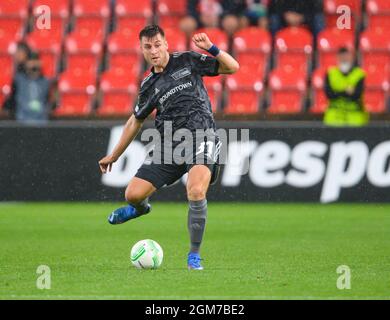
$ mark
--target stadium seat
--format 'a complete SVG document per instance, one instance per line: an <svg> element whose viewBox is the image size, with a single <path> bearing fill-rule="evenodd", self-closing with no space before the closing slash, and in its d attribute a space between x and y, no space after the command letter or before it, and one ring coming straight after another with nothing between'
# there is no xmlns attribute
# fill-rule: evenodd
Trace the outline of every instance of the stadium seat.
<svg viewBox="0 0 390 320"><path fill-rule="evenodd" d="M366 110L371 113L383 113L388 111L387 104L388 98L389 98L388 94L384 91L380 89L366 89L364 95L364 101Z"/></svg>
<svg viewBox="0 0 390 320"><path fill-rule="evenodd" d="M132 52L140 52L138 37L138 32L131 28L121 28L109 35L107 41L107 48L109 53Z"/></svg>
<svg viewBox="0 0 390 320"><path fill-rule="evenodd" d="M321 68L314 71L312 77L312 105L309 110L312 113L323 113L327 108L328 104L328 100L324 91L324 84L326 72L327 68Z"/></svg>
<svg viewBox="0 0 390 320"><path fill-rule="evenodd" d="M235 53L252 51L255 52L261 52L265 54L270 54L272 47L272 40L271 36L269 32L259 28L255 27L250 27L239 30L234 36L233 43L233 48Z"/></svg>
<svg viewBox="0 0 390 320"><path fill-rule="evenodd" d="M328 66L333 64L336 60L336 54L339 48L346 47L352 50L354 49L354 33L350 30L342 30L335 28L326 29L319 33L318 38L318 56L319 60L318 62L320 66Z"/></svg>
<svg viewBox="0 0 390 320"><path fill-rule="evenodd" d="M131 114L136 99L136 95L131 93L123 92L103 92L101 99L101 106L97 110L97 114L101 116L127 116Z"/></svg>
<svg viewBox="0 0 390 320"><path fill-rule="evenodd" d="M90 95L83 93L76 92L74 93L61 93L59 101L59 105L54 111L54 116L61 117L75 117L86 116L90 114L92 109L91 105L92 103L92 99Z"/></svg>
<svg viewBox="0 0 390 320"><path fill-rule="evenodd" d="M259 113L260 98L261 99L264 87L262 76L263 75L255 73L250 65L243 65L238 72L227 77L226 83L227 87L227 105L223 112L229 114L238 114L242 113L247 114Z"/></svg>
<svg viewBox="0 0 390 320"><path fill-rule="evenodd" d="M158 24L165 30L166 29L177 29L178 31L178 27L180 24L180 22L182 18L183 17L174 15L172 16L159 16Z"/></svg>
<svg viewBox="0 0 390 320"><path fill-rule="evenodd" d="M29 45L32 49L40 52L44 51L48 51L59 54L61 50L62 45L62 41L64 32L61 18L53 18L51 24L51 29L36 29L27 35L26 40Z"/></svg>
<svg viewBox="0 0 390 320"><path fill-rule="evenodd" d="M127 68L120 66L111 69L102 74L100 85L102 97L102 106L96 111L100 115L126 115L130 113L135 98L138 82L138 76L128 71Z"/></svg>
<svg viewBox="0 0 390 320"><path fill-rule="evenodd" d="M58 86L60 94L60 104L54 113L57 116L83 116L88 115L91 111L91 106L92 98L95 93L96 89L95 77L89 73L85 73L82 69L77 69L75 70L71 70L60 75Z"/></svg>
<svg viewBox="0 0 390 320"><path fill-rule="evenodd" d="M89 17L91 16L84 17L86 16L83 16L75 18L74 31L77 32L82 33L86 33L88 32L97 36L102 36L103 38L106 34L107 30L107 20L108 19L96 16Z"/></svg>
<svg viewBox="0 0 390 320"><path fill-rule="evenodd" d="M360 38L360 47L362 59L362 66L367 69L374 65L377 69L384 69L390 72L390 32L388 29L378 28L370 29L363 32Z"/></svg>
<svg viewBox="0 0 390 320"><path fill-rule="evenodd" d="M390 79L388 70L383 69L381 66L377 66L371 65L366 70L366 76L365 85L366 89L365 92L367 104L367 111L374 113L378 113L385 112L387 99L389 93L390 87ZM374 101L376 104L375 106Z"/></svg>
<svg viewBox="0 0 390 320"><path fill-rule="evenodd" d="M289 27L283 29L276 34L275 39L275 45L278 65L290 65L299 66L304 69L307 69L313 49L313 36L307 29L298 27Z"/></svg>
<svg viewBox="0 0 390 320"><path fill-rule="evenodd" d="M4 35L12 36L14 37L21 36L23 33L24 26L24 22L22 19L18 18L14 18L0 17L0 38Z"/></svg>
<svg viewBox="0 0 390 320"><path fill-rule="evenodd" d="M13 60L12 56L5 53L6 54L0 54L0 65L1 65L3 70L2 70L1 74L4 75L12 75L13 73Z"/></svg>
<svg viewBox="0 0 390 320"><path fill-rule="evenodd" d="M100 57L93 54L87 53L80 53L78 54L73 54L67 55L66 62L66 69L69 70L75 70L80 69L84 71L82 72L87 72L92 75L96 75L99 67Z"/></svg>
<svg viewBox="0 0 390 320"><path fill-rule="evenodd" d="M56 0L36 0L32 2L32 11L34 16L37 16L42 13L37 9L42 5L50 7L50 11L52 19L53 18L60 18L65 19L69 18L70 14L70 0L64 0L60 1Z"/></svg>
<svg viewBox="0 0 390 320"><path fill-rule="evenodd" d="M136 0L138 1L130 0L116 0L115 8L115 12L118 17L129 16L140 16L149 18L151 17L153 13L152 2L151 0Z"/></svg>
<svg viewBox="0 0 390 320"><path fill-rule="evenodd" d="M65 42L65 48L67 53L72 54L84 52L85 53L92 53L96 55L101 54L102 50L102 42L103 36L101 33L88 29L79 29L73 32L66 37Z"/></svg>
<svg viewBox="0 0 390 320"><path fill-rule="evenodd" d="M186 51L187 49L187 39L185 33L177 29L168 28L168 29L163 30L165 31L165 35L169 45L169 48L170 52L181 51Z"/></svg>
<svg viewBox="0 0 390 320"><path fill-rule="evenodd" d="M100 84L101 90L105 92L108 91L117 90L129 92L133 92L134 93L137 89L138 79L138 75L128 71L127 67L120 66L112 67L101 75L101 79Z"/></svg>
<svg viewBox="0 0 390 320"><path fill-rule="evenodd" d="M354 31L358 23L360 23L361 18L362 14L362 0L324 0L324 9L326 24L327 28L332 28L337 27L337 23L340 17L340 13L337 12L337 9L341 6L348 6L351 10L352 15L351 18L351 30Z"/></svg>
<svg viewBox="0 0 390 320"><path fill-rule="evenodd" d="M73 12L76 17L79 17L84 16L82 17L91 16L96 16L107 19L110 15L110 1L108 0L73 0Z"/></svg>
<svg viewBox="0 0 390 320"><path fill-rule="evenodd" d="M5 98L10 94L11 90L12 83L13 69L13 62L11 56L7 55L3 54L5 55L0 54L0 66L1 64L3 66L3 70L0 74L0 110L2 106Z"/></svg>
<svg viewBox="0 0 390 320"><path fill-rule="evenodd" d="M209 95L212 108L212 111L215 112L219 111L219 108L222 96L222 82L223 78L222 76L219 76L215 77L204 77L203 79L204 83Z"/></svg>
<svg viewBox="0 0 390 320"><path fill-rule="evenodd" d="M366 5L366 9L368 17L368 22L369 28L376 28L378 27L388 29L390 28L390 2L387 0L367 0Z"/></svg>
<svg viewBox="0 0 390 320"><path fill-rule="evenodd" d="M42 68L43 74L47 77L52 78L56 77L59 65L59 57L56 53L50 52L41 52L40 55L40 59L42 63Z"/></svg>
<svg viewBox="0 0 390 320"><path fill-rule="evenodd" d="M302 111L303 103L303 98L306 92L306 84L305 73L299 68L295 68L289 65L273 70L270 74L269 80L271 97L271 104L267 111L269 113L274 113L278 114L287 113L298 113Z"/></svg>
<svg viewBox="0 0 390 320"><path fill-rule="evenodd" d="M157 13L160 15L185 15L187 11L186 9L187 3L187 1L183 0L158 0L157 3Z"/></svg>
<svg viewBox="0 0 390 320"><path fill-rule="evenodd" d="M143 27L149 24L150 20L146 17L140 16L138 17L121 17L117 19L116 28L117 31L121 29L129 29L137 33L138 34Z"/></svg>
<svg viewBox="0 0 390 320"><path fill-rule="evenodd" d="M128 72L130 72L136 75L139 75L141 70L142 64L142 60L139 54L133 53L125 53L121 52L123 53L113 53L109 55L108 59L110 68L120 67L124 67L127 68Z"/></svg>
<svg viewBox="0 0 390 320"><path fill-rule="evenodd" d="M261 52L254 52L250 51L248 52L241 52L236 55L236 60L240 62L240 67L249 67L252 71L252 73L254 73L260 77L258 78L263 80L266 75L266 69L267 71L269 61L268 60L268 55L264 54Z"/></svg>
<svg viewBox="0 0 390 320"><path fill-rule="evenodd" d="M205 28L203 29L199 29L194 33L203 33L201 32L207 33L210 39L213 39L214 44L220 48L222 50L227 51L228 49L228 39L227 34L220 29L218 28ZM196 47L194 43L191 40L191 46L190 44L191 50L193 50L199 52L204 53L204 50L202 50Z"/></svg>
<svg viewBox="0 0 390 320"><path fill-rule="evenodd" d="M7 0L3 0L1 1L0 2L0 17L4 16L9 17L19 17L24 19L28 17L29 1L31 0L21 0L13 1Z"/></svg>

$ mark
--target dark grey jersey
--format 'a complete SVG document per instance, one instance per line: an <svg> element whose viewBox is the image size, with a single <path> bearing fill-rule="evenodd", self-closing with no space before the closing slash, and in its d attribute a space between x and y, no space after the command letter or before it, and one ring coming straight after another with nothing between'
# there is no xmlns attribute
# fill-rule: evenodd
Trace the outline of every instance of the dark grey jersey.
<svg viewBox="0 0 390 320"><path fill-rule="evenodd" d="M144 119L156 109L157 111L155 125L162 135L164 131L164 121L171 121L173 131L183 128L188 129L193 132L197 129L215 129L215 125L210 102L207 91L203 83L202 76L217 76L219 64L216 58L194 52L177 52L170 55L170 59L165 69L160 73L155 73L153 69L149 75L142 82L137 104L134 111L135 117L140 120Z"/></svg>

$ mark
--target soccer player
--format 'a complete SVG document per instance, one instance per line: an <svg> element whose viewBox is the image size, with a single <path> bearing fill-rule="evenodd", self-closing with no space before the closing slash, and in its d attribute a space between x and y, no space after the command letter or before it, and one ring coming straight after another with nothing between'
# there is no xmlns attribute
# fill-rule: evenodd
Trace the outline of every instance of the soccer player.
<svg viewBox="0 0 390 320"><path fill-rule="evenodd" d="M137 103L133 114L126 123L120 139L112 153L99 161L100 168L103 174L111 171L112 165L122 154L139 132L145 119L157 108L155 123L156 129L160 132L162 142L166 135L164 122L169 121L172 125L173 132L184 128L195 134L197 129L208 130L213 135L194 147L195 153L191 160L181 164L173 162L166 163L165 156L161 163L146 161L129 183L125 192L125 198L128 205L112 212L107 221L112 224L120 224L149 213L151 209L148 199L155 191L166 185L172 184L188 172L186 188L189 205L188 220L188 227L191 243L187 263L189 269L202 270L201 260L199 252L206 224L207 208L206 194L209 186L216 178L218 170L218 154L220 147L220 143L215 133L216 128L211 109L211 104L202 77L207 76L216 76L220 74L234 74L239 68L239 64L232 56L216 47L205 33L194 34L192 40L197 47L209 52L212 56L195 52L178 52L170 54L168 50L168 44L163 30L157 25L145 26L139 35L141 49L146 62L152 66L151 72L142 82ZM208 162L199 163L199 157L203 157ZM174 147L178 142L170 141Z"/></svg>

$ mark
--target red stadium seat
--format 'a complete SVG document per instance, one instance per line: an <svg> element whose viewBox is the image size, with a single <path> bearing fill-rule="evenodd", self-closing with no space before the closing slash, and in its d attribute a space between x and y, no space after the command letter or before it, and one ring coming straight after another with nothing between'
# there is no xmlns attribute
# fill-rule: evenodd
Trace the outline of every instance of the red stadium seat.
<svg viewBox="0 0 390 320"><path fill-rule="evenodd" d="M59 60L59 56L55 53L49 52L41 52L40 55L40 59L42 63L42 70L45 76L50 78L55 77L57 73Z"/></svg>
<svg viewBox="0 0 390 320"><path fill-rule="evenodd" d="M169 50L172 52L179 51L186 51L187 49L187 39L185 33L179 30L170 28L163 31L165 31L165 35L169 46Z"/></svg>
<svg viewBox="0 0 390 320"><path fill-rule="evenodd" d="M294 68L291 66L287 66L272 71L269 78L271 97L271 104L267 111L269 113L297 113L302 111L303 101L303 97L305 96L306 88L305 72L301 72L299 68Z"/></svg>
<svg viewBox="0 0 390 320"><path fill-rule="evenodd" d="M354 49L354 33L350 30L342 30L335 28L326 29L319 33L318 38L318 44L319 66L328 66L333 64L336 60L336 54L339 48L346 47L352 50Z"/></svg>
<svg viewBox="0 0 390 320"><path fill-rule="evenodd" d="M272 47L272 40L271 36L269 32L259 28L255 27L249 27L241 30L234 35L233 44L234 50L236 53L241 52L247 52L249 51L260 52L264 54L270 54Z"/></svg>
<svg viewBox="0 0 390 320"><path fill-rule="evenodd" d="M150 0L136 0L138 1L130 0L116 0L115 11L118 17L129 16L140 16L149 18L152 16L153 12L152 5L152 1Z"/></svg>
<svg viewBox="0 0 390 320"><path fill-rule="evenodd" d="M366 4L366 8L368 16L369 27L371 28L375 28L379 27L387 29L390 28L390 2L386 0L367 0Z"/></svg>
<svg viewBox="0 0 390 320"><path fill-rule="evenodd" d="M138 32L133 29L127 28L122 28L109 35L107 42L108 53L132 52L140 52L138 37Z"/></svg>
<svg viewBox="0 0 390 320"><path fill-rule="evenodd" d="M131 114L136 99L136 95L126 92L106 92L102 93L101 106L97 110L97 114L101 116L126 116Z"/></svg>
<svg viewBox="0 0 390 320"><path fill-rule="evenodd" d="M159 19L159 24L164 30L167 29L178 29L178 27L182 18L183 17L174 15L172 16L160 16Z"/></svg>
<svg viewBox="0 0 390 320"><path fill-rule="evenodd" d="M370 29L362 33L360 40L360 47L362 58L362 64L364 68L368 69L372 66L374 66L378 69L382 69L386 70L390 73L390 33L387 29L379 28Z"/></svg>
<svg viewBox="0 0 390 320"><path fill-rule="evenodd" d="M362 15L361 14L362 4L362 0L324 0L324 11L326 14L330 14L334 15L338 14L337 9L340 6L348 6L354 14Z"/></svg>
<svg viewBox="0 0 390 320"><path fill-rule="evenodd" d="M12 75L13 73L13 59L11 55L5 54L0 54L0 66L2 66L2 70L1 74L4 75Z"/></svg>
<svg viewBox="0 0 390 320"><path fill-rule="evenodd" d="M14 18L0 17L0 37L1 37L5 35L16 37L15 38L22 35L24 30L24 22L22 19L18 18Z"/></svg>
<svg viewBox="0 0 390 320"><path fill-rule="evenodd" d="M0 55L0 65L3 66L3 70L0 74L0 110L6 97L10 94L11 90L13 71L13 62L11 56L7 55Z"/></svg>
<svg viewBox="0 0 390 320"><path fill-rule="evenodd" d="M283 65L290 64L296 66L300 66L304 69L307 69L308 63L312 53L313 49L313 36L307 29L298 27L289 27L284 29L283 29L276 34L275 43L278 64Z"/></svg>
<svg viewBox="0 0 390 320"><path fill-rule="evenodd" d="M362 14L362 0L324 0L324 9L326 22L326 26L329 28L337 27L337 23L340 17L341 13L337 13L337 9L342 6L348 6L351 10L352 15L351 18L351 28L353 32L360 21Z"/></svg>
<svg viewBox="0 0 390 320"><path fill-rule="evenodd" d="M16 48L15 43L21 39L23 35L24 31L24 23L22 19L18 18L8 18L0 17L0 52L6 52L11 53ZM12 46L13 43L13 48Z"/></svg>
<svg viewBox="0 0 390 320"><path fill-rule="evenodd" d="M219 76L215 77L205 77L203 78L204 84L208 92L208 93L212 107L212 111L214 112L218 111L218 108L220 104L222 96L222 81L223 77L222 76Z"/></svg>
<svg viewBox="0 0 390 320"><path fill-rule="evenodd" d="M35 0L32 4L33 15L36 16L40 15L42 12L37 9L41 6L49 6L50 8L51 17L53 18L57 18L58 17L63 19L67 19L70 15L70 0L65 0L61 1L55 0Z"/></svg>
<svg viewBox="0 0 390 320"><path fill-rule="evenodd" d="M29 0L19 0L15 1L9 0L2 0L0 3L0 17L4 16L9 17L20 17L24 19L28 16Z"/></svg>
<svg viewBox="0 0 390 320"><path fill-rule="evenodd" d="M97 56L93 54L85 53L82 53L78 54L72 54L67 56L66 62L67 70L81 70L86 73L88 72L90 74L95 76L97 72L100 59L100 56Z"/></svg>
<svg viewBox="0 0 390 320"><path fill-rule="evenodd" d="M111 68L122 66L128 68L128 72L131 72L135 74L139 75L142 67L142 61L141 57L137 54L129 53L120 53L116 54L111 54L109 58L109 63Z"/></svg>
<svg viewBox="0 0 390 320"><path fill-rule="evenodd" d="M134 93L137 89L138 75L128 71L128 69L122 66L117 66L112 68L111 68L102 74L100 83L101 85L101 90L104 92L116 90L130 92Z"/></svg>
<svg viewBox="0 0 390 320"><path fill-rule="evenodd" d="M125 29L129 29L137 33L138 34L145 26L149 24L150 20L149 18L141 16L137 17L121 17L117 19L117 26L116 30Z"/></svg>
<svg viewBox="0 0 390 320"><path fill-rule="evenodd" d="M257 114L259 111L260 96L259 92L253 90L247 89L249 90L242 90L238 91L230 90L227 91L227 95L228 105L222 110L226 114L235 114L239 115L246 114Z"/></svg>
<svg viewBox="0 0 390 320"><path fill-rule="evenodd" d="M91 111L91 104L92 98L95 93L96 89L95 77L89 73L85 73L81 68L76 70L71 70L60 75L58 86L60 94L60 106L55 110L54 114L57 116L81 116L88 115Z"/></svg>
<svg viewBox="0 0 390 320"><path fill-rule="evenodd" d="M313 97L313 101L312 106L311 106L309 111L312 113L322 113L327 109L328 105L328 100L324 91L324 84L326 72L327 68L320 68L313 72L312 79Z"/></svg>
<svg viewBox="0 0 390 320"><path fill-rule="evenodd" d="M72 54L84 52L96 54L100 54L102 51L102 38L103 38L102 34L98 32L94 32L93 30L85 29L79 29L75 31L68 35L65 41L65 46L66 52Z"/></svg>
<svg viewBox="0 0 390 320"><path fill-rule="evenodd" d="M264 87L263 80L263 75L255 73L250 65L243 65L237 73L227 77L226 85L228 89L227 98L228 106L224 109L224 113L233 114L240 113L251 114L259 112L259 105L262 95Z"/></svg>
<svg viewBox="0 0 390 320"><path fill-rule="evenodd" d="M61 50L62 44L62 39L64 31L63 29L63 25L60 18L53 18L51 24L51 29L40 29L42 30L36 28L33 32L29 33L26 38L27 42L32 49L40 52L44 51L48 51L59 54Z"/></svg>
<svg viewBox="0 0 390 320"><path fill-rule="evenodd" d="M74 4L73 5L73 12L76 17L84 16L98 16L104 18L108 18L110 15L110 1L108 0L73 0Z"/></svg>
<svg viewBox="0 0 390 320"><path fill-rule="evenodd" d="M251 69L252 73L257 74L260 79L264 79L268 65L268 55L264 54L261 52L242 52L238 54L237 53L236 58L240 65L240 67L248 67Z"/></svg>
<svg viewBox="0 0 390 320"><path fill-rule="evenodd" d="M130 72L138 76L140 73L142 65L142 61L140 56L139 54L129 53L113 53L109 55L109 62L110 68L120 67L124 67L127 68L128 72Z"/></svg>
<svg viewBox="0 0 390 320"><path fill-rule="evenodd" d="M157 13L160 15L185 15L187 11L186 9L187 1L183 0L158 0L157 3Z"/></svg>
<svg viewBox="0 0 390 320"><path fill-rule="evenodd" d="M365 108L368 112L373 113L383 113L387 111L387 101L389 97L387 93L384 91L380 89L366 89L364 94L364 98Z"/></svg>
<svg viewBox="0 0 390 320"><path fill-rule="evenodd" d="M82 16L75 19L75 31L78 32L82 33L84 32L88 32L97 36L105 36L107 28L107 23L109 21L105 18L100 17L96 16L88 17Z"/></svg>
<svg viewBox="0 0 390 320"><path fill-rule="evenodd" d="M225 32L217 28L207 28L203 29L199 29L194 33L203 33L201 32L207 33L212 42L222 50L227 51L228 49L228 38ZM204 53L204 50L202 50L196 47L194 43L191 40L191 46L190 44L191 50L193 50L199 52Z"/></svg>
<svg viewBox="0 0 390 320"><path fill-rule="evenodd" d="M90 95L83 93L75 92L77 93L64 93L60 95L59 105L54 112L54 116L61 117L75 117L86 116L91 113L91 109L92 99Z"/></svg>

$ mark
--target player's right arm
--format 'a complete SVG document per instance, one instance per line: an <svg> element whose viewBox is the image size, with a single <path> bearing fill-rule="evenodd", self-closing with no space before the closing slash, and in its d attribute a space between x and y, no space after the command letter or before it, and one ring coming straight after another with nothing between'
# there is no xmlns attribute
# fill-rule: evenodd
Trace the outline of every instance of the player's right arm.
<svg viewBox="0 0 390 320"><path fill-rule="evenodd" d="M137 104L134 110L134 112L125 125L121 136L119 141L110 155L108 155L99 161L100 170L103 173L111 172L112 164L118 160L118 159L137 135L140 130L142 126L144 121L148 116L154 109L153 96L150 92L151 92L151 88L148 82L152 76L150 75L142 82Z"/></svg>
<svg viewBox="0 0 390 320"><path fill-rule="evenodd" d="M110 155L108 155L100 160L99 163L100 169L102 173L106 173L111 171L112 165L115 161L116 162L136 136L140 130L143 124L143 120L139 120L133 115L129 119L125 125L121 136L119 141Z"/></svg>

